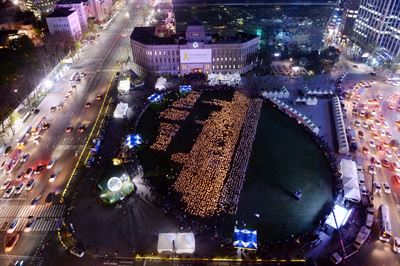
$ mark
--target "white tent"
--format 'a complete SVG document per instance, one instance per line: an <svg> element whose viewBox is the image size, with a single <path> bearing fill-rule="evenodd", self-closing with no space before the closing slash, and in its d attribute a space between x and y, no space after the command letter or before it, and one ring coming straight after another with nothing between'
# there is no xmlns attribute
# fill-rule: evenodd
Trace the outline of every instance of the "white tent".
<svg viewBox="0 0 400 266"><path fill-rule="evenodd" d="M173 253L174 252L178 254L193 254L195 250L195 241L194 234L192 233L160 233L158 238L157 249L158 253L169 252Z"/></svg>
<svg viewBox="0 0 400 266"><path fill-rule="evenodd" d="M155 87L155 89L161 91L161 90L165 90L166 89L167 81L164 77L159 77L156 82Z"/></svg>
<svg viewBox="0 0 400 266"><path fill-rule="evenodd" d="M120 102L116 107L116 108L113 115L115 119L116 118L125 118L128 110L128 105L129 104L125 103Z"/></svg>
<svg viewBox="0 0 400 266"><path fill-rule="evenodd" d="M130 87L130 80L129 78L127 79L119 80L118 87L118 92L123 94L128 93L129 93Z"/></svg>
<svg viewBox="0 0 400 266"><path fill-rule="evenodd" d="M352 161L353 160L342 159L340 162L340 169L343 186L344 193L344 197L349 200L353 201L358 202L361 200L360 190L359 186L357 168L356 162Z"/></svg>

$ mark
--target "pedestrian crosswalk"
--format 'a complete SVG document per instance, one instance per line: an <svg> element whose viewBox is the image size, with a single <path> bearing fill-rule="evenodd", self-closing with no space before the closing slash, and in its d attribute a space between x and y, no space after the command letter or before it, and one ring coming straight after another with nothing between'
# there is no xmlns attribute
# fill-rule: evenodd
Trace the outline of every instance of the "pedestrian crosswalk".
<svg viewBox="0 0 400 266"><path fill-rule="evenodd" d="M52 231L56 231L61 225L64 219L60 218L36 218L30 230L28 231L37 232ZM19 221L17 227L15 228L15 232L24 231L25 227L28 222L29 218L19 218ZM7 224L7 226L1 228L0 231L6 231L8 227L9 222L10 223L12 219L8 218L0 218L0 225Z"/></svg>
<svg viewBox="0 0 400 266"><path fill-rule="evenodd" d="M65 205L20 205L17 204L13 205L0 205L0 218L20 218L32 216L35 217L53 217L57 218L62 216L65 210Z"/></svg>

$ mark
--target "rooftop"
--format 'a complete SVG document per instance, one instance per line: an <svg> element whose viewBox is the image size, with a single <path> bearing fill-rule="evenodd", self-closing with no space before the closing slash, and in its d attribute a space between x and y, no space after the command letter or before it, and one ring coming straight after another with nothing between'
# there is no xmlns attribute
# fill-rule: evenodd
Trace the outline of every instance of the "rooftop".
<svg viewBox="0 0 400 266"><path fill-rule="evenodd" d="M166 45L181 44L185 44L186 42L184 33L182 33L177 35L173 35L169 37L159 37L155 36L155 27L135 27L130 37L131 39L144 44L149 45ZM257 37L256 35L246 33L242 32L238 32L233 36L223 36L216 34L212 35L211 41L206 41L206 43L241 43L249 41Z"/></svg>
<svg viewBox="0 0 400 266"><path fill-rule="evenodd" d="M47 16L48 17L67 17L76 11L74 10L69 9L71 8L58 8L56 9L55 9L52 13Z"/></svg>

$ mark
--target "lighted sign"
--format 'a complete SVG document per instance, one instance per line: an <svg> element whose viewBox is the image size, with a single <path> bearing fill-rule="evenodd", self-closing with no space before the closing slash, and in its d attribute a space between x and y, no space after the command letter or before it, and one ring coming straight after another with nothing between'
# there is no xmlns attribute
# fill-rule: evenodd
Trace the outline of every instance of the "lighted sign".
<svg viewBox="0 0 400 266"><path fill-rule="evenodd" d="M116 177L112 177L108 180L107 185L107 186L110 191L115 192L119 191L122 187L122 182L120 178Z"/></svg>
<svg viewBox="0 0 400 266"><path fill-rule="evenodd" d="M197 42L195 42L192 44L193 48L198 48L198 46L199 46Z"/></svg>
<svg viewBox="0 0 400 266"><path fill-rule="evenodd" d="M212 54L211 49L181 49L180 52L180 62L183 63L211 63L212 59Z"/></svg>

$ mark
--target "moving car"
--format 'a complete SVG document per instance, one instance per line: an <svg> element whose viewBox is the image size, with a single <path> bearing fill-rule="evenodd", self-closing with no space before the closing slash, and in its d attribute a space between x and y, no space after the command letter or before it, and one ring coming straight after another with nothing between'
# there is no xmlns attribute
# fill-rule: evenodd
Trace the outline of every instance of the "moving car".
<svg viewBox="0 0 400 266"><path fill-rule="evenodd" d="M43 125L43 129L46 130L50 127L50 123L48 122L47 122Z"/></svg>
<svg viewBox="0 0 400 266"><path fill-rule="evenodd" d="M1 188L1 190L6 190L8 188L12 181L11 179L7 179L3 184Z"/></svg>
<svg viewBox="0 0 400 266"><path fill-rule="evenodd" d="M97 94L96 98L97 100L101 100L103 96L99 94Z"/></svg>
<svg viewBox="0 0 400 266"><path fill-rule="evenodd" d="M79 133L83 133L85 131L86 127L86 125L82 125L78 128L78 131Z"/></svg>
<svg viewBox="0 0 400 266"><path fill-rule="evenodd" d="M68 126L66 129L67 134L68 133L72 132L73 128L72 126Z"/></svg>
<svg viewBox="0 0 400 266"><path fill-rule="evenodd" d="M12 187L8 187L5 192L3 196L3 197L7 198L11 197L15 189L15 186L10 186Z"/></svg>
<svg viewBox="0 0 400 266"><path fill-rule="evenodd" d="M49 180L49 182L54 182L59 173L58 171L54 172L53 172L50 177Z"/></svg>
<svg viewBox="0 0 400 266"><path fill-rule="evenodd" d="M375 192L380 193L382 192L382 190L380 185L378 181L374 181L373 184L375 191Z"/></svg>
<svg viewBox="0 0 400 266"><path fill-rule="evenodd" d="M26 184L26 190L28 190L28 191L32 189L35 183L35 181L32 177L31 180L30 178Z"/></svg>
<svg viewBox="0 0 400 266"><path fill-rule="evenodd" d="M57 110L57 106L53 106L50 108L50 112L55 112Z"/></svg>
<svg viewBox="0 0 400 266"><path fill-rule="evenodd" d="M39 145L41 140L41 136L37 136L37 138L36 136L33 142L35 145Z"/></svg>
<svg viewBox="0 0 400 266"><path fill-rule="evenodd" d="M22 156L21 161L22 162L26 162L28 159L30 155L29 153L26 153Z"/></svg>
<svg viewBox="0 0 400 266"><path fill-rule="evenodd" d="M365 185L361 185L363 186L360 186L361 194L364 195L368 195L368 193L367 189Z"/></svg>
<svg viewBox="0 0 400 266"><path fill-rule="evenodd" d="M85 105L85 107L86 109L90 107L91 106L91 102L87 102Z"/></svg>
<svg viewBox="0 0 400 266"><path fill-rule="evenodd" d="M55 195L55 193L54 192L50 192L50 194L49 192L45 200L45 203L49 204L53 202Z"/></svg>
<svg viewBox="0 0 400 266"><path fill-rule="evenodd" d="M37 204L39 201L41 197L41 195L40 195L36 196L36 197L32 199L31 204L32 206Z"/></svg>
<svg viewBox="0 0 400 266"><path fill-rule="evenodd" d="M46 167L46 169L51 169L54 165L56 160L55 159L51 159L53 160L50 160Z"/></svg>
<svg viewBox="0 0 400 266"><path fill-rule="evenodd" d="M396 253L400 253L400 237L394 237L393 246L393 251Z"/></svg>
<svg viewBox="0 0 400 266"><path fill-rule="evenodd" d="M25 226L24 231L25 232L29 232L31 231L34 224L36 220L31 215L30 217L29 215L28 220Z"/></svg>
<svg viewBox="0 0 400 266"><path fill-rule="evenodd" d="M390 194L391 193L389 184L387 184L389 183L385 181L383 182L382 183L384 190L385 193Z"/></svg>
<svg viewBox="0 0 400 266"><path fill-rule="evenodd" d="M375 175L376 174L375 167L373 165L369 165L368 167L368 171L371 175Z"/></svg>
<svg viewBox="0 0 400 266"><path fill-rule="evenodd" d="M19 218L14 218L10 223L7 230L7 233L13 233L15 230L20 221Z"/></svg>
<svg viewBox="0 0 400 266"><path fill-rule="evenodd" d="M16 234L16 235L7 240L5 247L5 252L11 252L14 247L18 241L20 237L20 234Z"/></svg>
<svg viewBox="0 0 400 266"><path fill-rule="evenodd" d="M45 165L43 164L39 164L34 171L34 174L37 175L41 173L45 168Z"/></svg>
<svg viewBox="0 0 400 266"><path fill-rule="evenodd" d="M11 146L7 146L4 151L3 154L4 155L9 155L11 153L12 149L12 147Z"/></svg>
<svg viewBox="0 0 400 266"><path fill-rule="evenodd" d="M332 254L330 258L331 262L336 265L342 262L343 258L342 257L338 252L336 252Z"/></svg>
<svg viewBox="0 0 400 266"><path fill-rule="evenodd" d="M25 186L23 182L20 183L16 186L14 194L17 195L21 194Z"/></svg>
<svg viewBox="0 0 400 266"><path fill-rule="evenodd" d="M76 256L81 258L82 257L83 257L85 253L84 252L84 251L76 247L74 247L70 249L70 253Z"/></svg>

